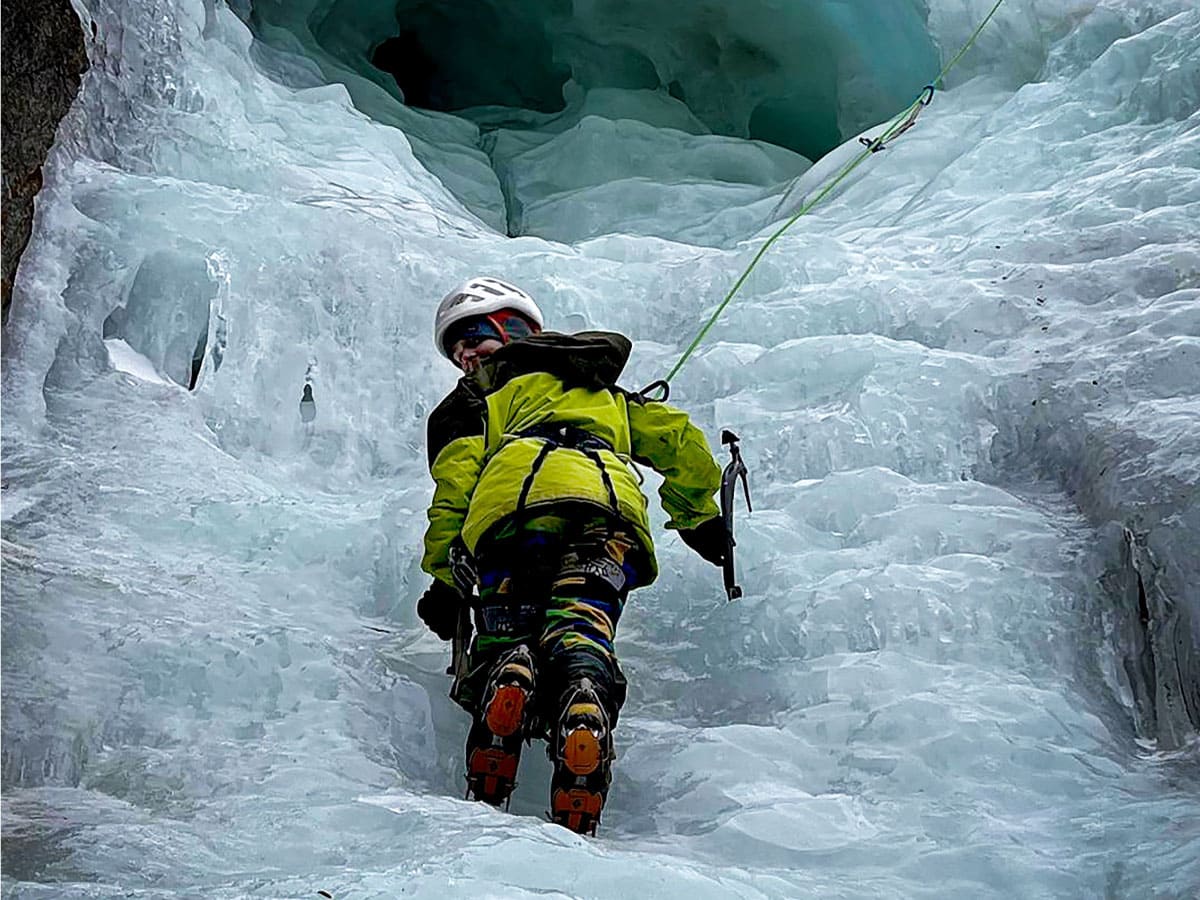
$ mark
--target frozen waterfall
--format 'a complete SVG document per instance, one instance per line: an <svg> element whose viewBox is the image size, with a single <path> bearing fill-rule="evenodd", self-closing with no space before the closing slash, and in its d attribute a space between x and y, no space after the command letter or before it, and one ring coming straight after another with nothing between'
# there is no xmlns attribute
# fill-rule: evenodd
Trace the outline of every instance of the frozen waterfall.
<svg viewBox="0 0 1200 900"><path fill-rule="evenodd" d="M425 504L424 419L456 377L430 342L432 306L452 283L476 273L508 278L537 296L555 329L613 328L636 341L627 388L664 376L769 233L936 74L992 6L991 0L872 2L521 0L77 0L92 64L51 152L3 343L3 897L561 898L1193 897L1200 888L1200 33L1196 0L1008 0L912 131L867 163L772 247L672 387L715 445L722 426L742 436L756 510L738 517L743 600L726 604L718 575L659 527L660 582L631 598L617 641L632 687L617 733L617 772L599 837L585 840L545 821L549 764L529 751L511 813L460 800L466 716L447 700L447 649L415 619Z"/></svg>

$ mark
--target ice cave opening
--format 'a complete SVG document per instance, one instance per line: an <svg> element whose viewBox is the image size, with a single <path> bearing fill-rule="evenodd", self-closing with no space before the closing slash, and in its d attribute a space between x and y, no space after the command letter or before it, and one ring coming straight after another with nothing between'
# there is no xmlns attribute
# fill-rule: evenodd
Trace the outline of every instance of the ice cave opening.
<svg viewBox="0 0 1200 900"><path fill-rule="evenodd" d="M288 54L289 68L276 67L284 81L296 78L295 57L313 61L324 79L344 84L362 112L406 130L421 161L480 218L510 235L531 234L569 241L625 229L676 237L682 226L773 191L849 138L907 105L938 71L939 54L920 4L892 4L880 9L843 4L701 3L686 16L649 1L532 3L519 0L473 0L451 4L414 0L350 0L318 5L310 0L255 0L242 10L263 45ZM609 185L633 178L650 181L656 205L671 206L682 187L716 181L728 190L710 196L712 210L681 209L675 226L646 222L632 229L627 216L613 216ZM700 236L706 243L728 243L729 227ZM545 178L547 160L561 158L557 177ZM741 219L734 230L739 238L759 223Z"/></svg>

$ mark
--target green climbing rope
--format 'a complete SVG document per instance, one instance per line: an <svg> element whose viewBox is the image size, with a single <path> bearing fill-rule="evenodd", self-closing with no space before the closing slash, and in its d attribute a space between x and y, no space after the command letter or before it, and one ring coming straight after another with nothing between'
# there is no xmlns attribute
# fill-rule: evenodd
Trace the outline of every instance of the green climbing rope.
<svg viewBox="0 0 1200 900"><path fill-rule="evenodd" d="M864 140L865 149L839 171L814 197L803 204L798 211L767 239L664 380L670 382L699 345L722 313L732 300L766 252L799 218L806 214L825 198L869 156L878 151L913 125L921 109L931 101L935 90L942 85L944 78L974 44L982 31L998 10L1003 0L997 1L967 41L914 102L893 119L879 136L870 141Z"/></svg>

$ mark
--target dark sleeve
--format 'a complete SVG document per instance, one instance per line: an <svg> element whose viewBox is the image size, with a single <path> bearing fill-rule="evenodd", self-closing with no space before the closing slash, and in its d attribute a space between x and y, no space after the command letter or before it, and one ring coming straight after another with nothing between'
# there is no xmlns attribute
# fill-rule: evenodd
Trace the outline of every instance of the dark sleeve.
<svg viewBox="0 0 1200 900"><path fill-rule="evenodd" d="M431 413L427 423L427 445L428 465L431 471L439 453L454 440L461 437L482 436L486 433L486 403L484 399L470 390L462 381Z"/></svg>
<svg viewBox="0 0 1200 900"><path fill-rule="evenodd" d="M423 570L452 587L454 582L449 563L449 551L454 541L459 538L473 492L483 468L486 424L486 403L461 384L430 415L427 432L429 467L435 483L434 495L427 513L429 523L424 538L424 551L421 564Z"/></svg>

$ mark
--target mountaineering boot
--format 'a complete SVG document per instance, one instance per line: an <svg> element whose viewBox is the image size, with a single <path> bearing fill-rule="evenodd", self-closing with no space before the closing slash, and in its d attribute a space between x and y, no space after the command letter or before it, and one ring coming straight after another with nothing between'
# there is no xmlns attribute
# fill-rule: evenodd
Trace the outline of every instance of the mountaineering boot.
<svg viewBox="0 0 1200 900"><path fill-rule="evenodd" d="M551 785L551 817L553 821L577 833L594 835L611 779L611 766L614 755L608 716L591 681L585 678L567 691L553 744L554 772Z"/></svg>
<svg viewBox="0 0 1200 900"><path fill-rule="evenodd" d="M467 795L497 806L508 800L515 785L521 749L527 731L526 710L532 710L535 674L532 654L526 646L521 644L498 659L485 689L482 710L469 732L466 751L467 765Z"/></svg>

